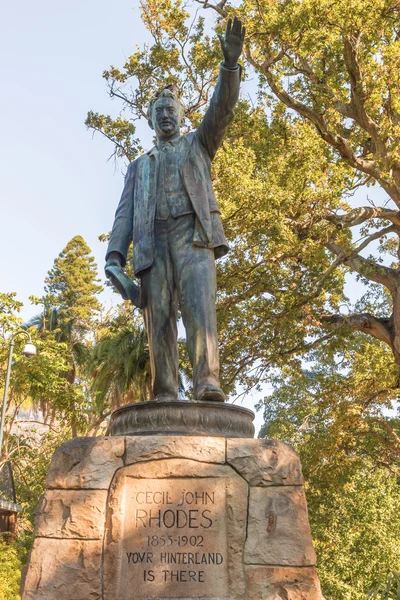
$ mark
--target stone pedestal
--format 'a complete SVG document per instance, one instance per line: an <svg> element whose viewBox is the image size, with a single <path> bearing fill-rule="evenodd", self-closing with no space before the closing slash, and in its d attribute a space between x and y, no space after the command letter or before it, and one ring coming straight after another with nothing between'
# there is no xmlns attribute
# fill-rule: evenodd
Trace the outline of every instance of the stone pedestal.
<svg viewBox="0 0 400 600"><path fill-rule="evenodd" d="M54 455L47 479L47 490L37 509L36 536L27 572L22 600L321 600L299 458L289 446L277 441L217 437L153 435L73 439L59 448Z"/></svg>

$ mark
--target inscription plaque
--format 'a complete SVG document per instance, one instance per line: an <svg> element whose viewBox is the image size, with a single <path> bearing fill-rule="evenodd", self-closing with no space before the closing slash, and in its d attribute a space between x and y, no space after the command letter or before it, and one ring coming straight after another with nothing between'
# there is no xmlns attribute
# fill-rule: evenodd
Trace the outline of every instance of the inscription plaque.
<svg viewBox="0 0 400 600"><path fill-rule="evenodd" d="M192 460L171 458L132 464L118 471L111 485L108 497L103 552L103 600L243 600L245 592L245 575L243 565L243 552L246 534L248 487L245 481L227 465L204 463Z"/></svg>
<svg viewBox="0 0 400 600"><path fill-rule="evenodd" d="M120 577L133 592L135 600L180 598L207 599L228 597L228 549L226 515L226 480L207 478L136 479L127 477L125 487L123 536L121 570Z"/></svg>

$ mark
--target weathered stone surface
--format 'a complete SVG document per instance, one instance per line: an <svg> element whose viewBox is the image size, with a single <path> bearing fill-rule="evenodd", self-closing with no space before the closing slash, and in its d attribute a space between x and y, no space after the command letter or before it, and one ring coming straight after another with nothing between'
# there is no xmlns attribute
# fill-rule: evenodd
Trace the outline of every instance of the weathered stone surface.
<svg viewBox="0 0 400 600"><path fill-rule="evenodd" d="M22 600L101 600L101 541L64 540L43 538L37 538L33 547L25 582L25 591L22 595Z"/></svg>
<svg viewBox="0 0 400 600"><path fill-rule="evenodd" d="M160 599L218 599L244 600L245 586L242 556L246 533L247 502L248 486L230 467L196 462L184 459L173 459L135 464L120 470L117 474L110 491L106 530L104 565L104 580L105 598L130 599L134 588L135 600Z"/></svg>
<svg viewBox="0 0 400 600"><path fill-rule="evenodd" d="M48 477L49 488L38 509L36 539L30 559L23 600L131 600L133 593L136 600L305 600L323 600L314 568L315 561L298 458L288 445L267 440L226 440L229 465L225 463L225 440L221 438L174 436L144 436L128 438L79 438L64 445L55 453Z"/></svg>
<svg viewBox="0 0 400 600"><path fill-rule="evenodd" d="M227 461L236 471L242 475L251 486L290 485L303 485L303 480L301 466L299 458L292 448L288 445L282 442L273 440L249 440L227 439Z"/></svg>
<svg viewBox="0 0 400 600"><path fill-rule="evenodd" d="M245 564L253 564L300 566L315 566L316 560L308 518L307 506L304 492L301 487L283 487L250 488L250 495L248 525L248 535L245 548Z"/></svg>
<svg viewBox="0 0 400 600"><path fill-rule="evenodd" d="M219 463L223 464L225 461L225 439L215 437L163 436L136 436L136 437L126 437L126 465L148 460L172 458L182 458L211 463Z"/></svg>
<svg viewBox="0 0 400 600"><path fill-rule="evenodd" d="M64 444L54 453L47 477L46 488L101 489L108 489L112 478L116 470L123 465L123 457L125 449L125 438L95 437L91 438L76 438Z"/></svg>
<svg viewBox="0 0 400 600"><path fill-rule="evenodd" d="M246 568L247 590L245 600L323 600L321 592L318 577L315 568L311 567L300 568L286 567L266 567L254 566Z"/></svg>
<svg viewBox="0 0 400 600"><path fill-rule="evenodd" d="M36 511L36 535L40 537L63 538L102 539L104 528L107 494L107 490L48 490L41 500Z"/></svg>

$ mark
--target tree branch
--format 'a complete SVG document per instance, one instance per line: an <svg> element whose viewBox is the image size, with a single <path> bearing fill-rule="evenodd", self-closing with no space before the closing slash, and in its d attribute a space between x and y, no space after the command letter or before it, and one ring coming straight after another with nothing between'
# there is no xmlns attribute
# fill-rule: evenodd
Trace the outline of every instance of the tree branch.
<svg viewBox="0 0 400 600"><path fill-rule="evenodd" d="M352 105L344 102L337 99L336 95L331 88L330 88L320 80L314 72L309 64L304 57L297 57L300 64L297 69L299 73L303 74L307 77L317 86L329 97L332 104L336 110L346 118L354 119L355 117L353 110Z"/></svg>
<svg viewBox="0 0 400 600"><path fill-rule="evenodd" d="M393 344L391 332L389 325L389 319L382 318L378 318L369 313L358 313L360 314L340 315L326 315L321 318L321 327L332 330L339 330L343 328L349 328L354 331L361 331L387 344L392 348Z"/></svg>
<svg viewBox="0 0 400 600"><path fill-rule="evenodd" d="M397 272L393 269L378 264L370 260L364 258L356 254L351 250L346 250L334 242L330 241L325 244L325 246L328 250L337 255L341 262L367 279L386 286L391 292L394 292L399 279Z"/></svg>
<svg viewBox="0 0 400 600"><path fill-rule="evenodd" d="M365 239L354 251L357 254L367 247L371 242L380 238L387 234L396 232L398 230L397 226L393 225L391 225L372 234Z"/></svg>
<svg viewBox="0 0 400 600"><path fill-rule="evenodd" d="M391 392L397 392L396 388L394 387L388 387L373 393L367 399L362 402L363 409L365 409L373 403L373 401L382 396L388 395Z"/></svg>
<svg viewBox="0 0 400 600"><path fill-rule="evenodd" d="M117 153L117 149L118 147L120 151L130 162L132 159L130 155L129 157L129 155L124 147L112 137L105 133L102 129L95 127L91 125L88 125L88 128L91 128L94 132L98 132L111 141L116 147L116 149L110 157L110 158Z"/></svg>
<svg viewBox="0 0 400 600"><path fill-rule="evenodd" d="M380 137L379 127L368 114L365 107L366 93L364 88L362 75L358 61L358 49L361 36L360 32L351 36L343 38L344 46L344 57L347 70L349 74L351 93L351 103L356 120L363 129L369 133L374 141L381 156L385 154L386 148Z"/></svg>
<svg viewBox="0 0 400 600"><path fill-rule="evenodd" d="M246 57L250 64L265 75L269 85L276 96L287 106L302 116L309 120L314 124L322 138L336 149L345 160L352 166L376 179L380 179L380 172L373 161L366 160L356 156L351 148L343 137L333 132L329 131L322 117L310 108L290 95L278 82L269 69L271 61L267 61L261 64L257 63L253 58L248 45L246 48ZM276 62L277 56L273 61Z"/></svg>
<svg viewBox="0 0 400 600"><path fill-rule="evenodd" d="M400 211L391 210L379 207L358 207L343 215L338 215L334 214L326 216L326 220L336 225L337 229L349 228L361 224L370 219L377 219L388 220L400 227Z"/></svg>
<svg viewBox="0 0 400 600"><path fill-rule="evenodd" d="M400 438L398 434L396 432L391 426L389 422L385 420L380 418L373 417L368 419L370 422L375 423L383 427L389 436L395 442L396 446L400 446Z"/></svg>
<svg viewBox="0 0 400 600"><path fill-rule="evenodd" d="M282 50L272 59L259 64L253 57L248 43L245 48L246 57L249 63L257 70L263 73L272 91L280 101L303 117L313 123L322 139L335 149L346 162L352 167L364 173L379 182L383 188L398 206L400 206L400 190L395 183L390 182L383 178L382 174L375 161L365 159L361 156L357 156L345 138L337 133L329 130L322 116L303 103L297 100L286 91L278 80L271 71L270 67L279 60Z"/></svg>
<svg viewBox="0 0 400 600"><path fill-rule="evenodd" d="M228 0L221 0L217 5L211 4L210 4L208 0L196 0L196 2L203 6L204 10L210 8L214 10L221 16L224 18L226 18L228 14L226 10L225 9L225 4L226 6Z"/></svg>

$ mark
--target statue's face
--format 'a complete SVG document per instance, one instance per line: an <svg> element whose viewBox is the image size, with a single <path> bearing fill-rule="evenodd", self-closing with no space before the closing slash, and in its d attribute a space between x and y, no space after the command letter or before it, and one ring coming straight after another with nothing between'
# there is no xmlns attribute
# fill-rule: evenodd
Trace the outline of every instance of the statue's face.
<svg viewBox="0 0 400 600"><path fill-rule="evenodd" d="M179 102L173 98L169 97L162 97L154 103L152 110L152 123L158 139L168 139L179 133L180 125L180 109Z"/></svg>

